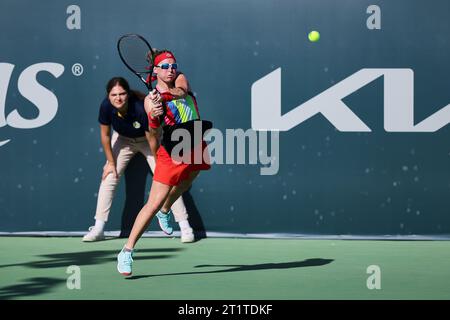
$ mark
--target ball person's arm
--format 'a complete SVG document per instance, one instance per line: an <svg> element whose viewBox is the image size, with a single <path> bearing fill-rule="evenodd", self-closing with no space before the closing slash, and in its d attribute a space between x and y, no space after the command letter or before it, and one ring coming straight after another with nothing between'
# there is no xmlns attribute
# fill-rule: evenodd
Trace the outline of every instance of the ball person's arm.
<svg viewBox="0 0 450 320"><path fill-rule="evenodd" d="M104 180L109 173L113 173L116 178L117 174L115 161L112 153L111 140L111 129L109 125L106 125L100 124L100 128L101 142L105 155L107 161L103 169L102 180Z"/></svg>

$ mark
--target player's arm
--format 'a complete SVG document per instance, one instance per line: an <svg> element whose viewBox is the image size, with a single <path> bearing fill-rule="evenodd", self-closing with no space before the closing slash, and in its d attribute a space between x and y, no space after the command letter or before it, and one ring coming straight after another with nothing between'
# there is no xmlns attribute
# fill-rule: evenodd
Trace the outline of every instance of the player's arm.
<svg viewBox="0 0 450 320"><path fill-rule="evenodd" d="M103 168L103 172L102 179L106 178L106 177L109 173L113 173L117 178L116 166L114 158L112 153L111 140L111 129L109 125L106 125L100 124L101 143L104 151L107 162Z"/></svg>
<svg viewBox="0 0 450 320"><path fill-rule="evenodd" d="M161 131L162 133L161 124L161 118L163 111L162 103L156 100L155 94L152 92L144 99L144 108L147 115L148 123L148 130L145 131L145 134L150 147L150 149L153 155L156 156L160 141Z"/></svg>
<svg viewBox="0 0 450 320"><path fill-rule="evenodd" d="M149 127L149 131L145 131L145 134L151 150L152 154L156 157L157 151L159 147L160 143L160 138L162 130L161 127L155 128Z"/></svg>
<svg viewBox="0 0 450 320"><path fill-rule="evenodd" d="M146 113L149 118L149 122L153 118L157 118L163 114L163 108L159 94L155 94L156 91L152 91L145 97L144 102L144 108Z"/></svg>

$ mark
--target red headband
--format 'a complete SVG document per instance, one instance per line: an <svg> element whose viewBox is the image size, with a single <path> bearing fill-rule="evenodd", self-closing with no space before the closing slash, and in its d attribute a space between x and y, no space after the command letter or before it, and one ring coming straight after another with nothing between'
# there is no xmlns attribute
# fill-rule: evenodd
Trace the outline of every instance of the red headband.
<svg viewBox="0 0 450 320"><path fill-rule="evenodd" d="M174 56L171 52L164 52L159 54L155 57L154 64L155 66L159 64L163 60L171 58L176 62L176 60Z"/></svg>

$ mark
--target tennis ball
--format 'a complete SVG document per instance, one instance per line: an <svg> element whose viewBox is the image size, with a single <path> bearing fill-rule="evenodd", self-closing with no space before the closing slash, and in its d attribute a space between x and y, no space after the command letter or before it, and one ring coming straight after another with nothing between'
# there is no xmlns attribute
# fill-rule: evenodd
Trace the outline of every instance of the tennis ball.
<svg viewBox="0 0 450 320"><path fill-rule="evenodd" d="M309 40L312 42L317 42L320 38L320 33L317 31L311 31L308 35Z"/></svg>

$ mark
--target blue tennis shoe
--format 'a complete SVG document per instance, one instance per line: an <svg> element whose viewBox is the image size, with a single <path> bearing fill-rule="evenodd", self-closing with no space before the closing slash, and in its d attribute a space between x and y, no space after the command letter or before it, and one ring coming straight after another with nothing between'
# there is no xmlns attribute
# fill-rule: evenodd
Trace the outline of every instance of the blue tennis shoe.
<svg viewBox="0 0 450 320"><path fill-rule="evenodd" d="M118 264L117 265L117 269L122 275L126 276L130 276L132 273L132 266L133 260L132 256L133 254L133 250L131 251L125 251L124 247L120 252L117 257Z"/></svg>
<svg viewBox="0 0 450 320"><path fill-rule="evenodd" d="M170 209L169 212L165 213L164 213L161 211L160 211L155 215L157 216L160 227L165 234L170 235L173 233L173 228L171 225L170 221L171 219L171 215L172 211Z"/></svg>

